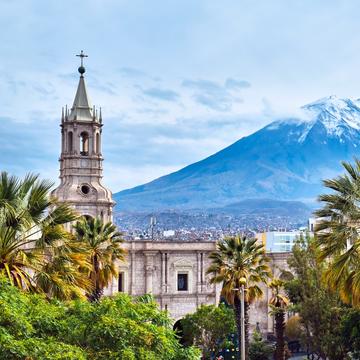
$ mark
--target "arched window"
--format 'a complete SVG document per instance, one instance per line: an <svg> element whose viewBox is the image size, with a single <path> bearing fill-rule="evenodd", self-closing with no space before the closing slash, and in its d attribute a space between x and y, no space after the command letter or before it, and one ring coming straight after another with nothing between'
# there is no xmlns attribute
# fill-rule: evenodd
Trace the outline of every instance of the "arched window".
<svg viewBox="0 0 360 360"><path fill-rule="evenodd" d="M80 135L80 154L83 155L88 155L89 153L89 136L87 132L82 132Z"/></svg>
<svg viewBox="0 0 360 360"><path fill-rule="evenodd" d="M67 143L68 152L72 152L73 150L73 134L70 130L70 132L68 132L68 136Z"/></svg>
<svg viewBox="0 0 360 360"><path fill-rule="evenodd" d="M96 153L99 154L100 154L101 150L100 149L100 137L99 133L96 133Z"/></svg>

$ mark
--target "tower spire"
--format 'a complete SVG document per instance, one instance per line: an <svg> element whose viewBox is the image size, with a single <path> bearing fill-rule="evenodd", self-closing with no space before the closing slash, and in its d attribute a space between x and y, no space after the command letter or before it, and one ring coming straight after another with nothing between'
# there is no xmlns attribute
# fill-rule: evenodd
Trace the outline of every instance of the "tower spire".
<svg viewBox="0 0 360 360"><path fill-rule="evenodd" d="M90 100L87 91L84 78L85 68L83 62L84 58L89 56L85 54L82 49L80 53L75 56L80 57L81 61L80 67L78 69L79 74L80 72L80 77L78 86L77 90L69 118L69 120L78 120L91 121L94 115Z"/></svg>

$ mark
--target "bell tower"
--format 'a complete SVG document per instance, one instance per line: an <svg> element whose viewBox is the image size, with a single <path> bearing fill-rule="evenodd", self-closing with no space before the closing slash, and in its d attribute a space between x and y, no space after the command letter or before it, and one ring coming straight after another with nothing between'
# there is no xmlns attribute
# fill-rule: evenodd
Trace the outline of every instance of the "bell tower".
<svg viewBox="0 0 360 360"><path fill-rule="evenodd" d="M73 206L76 211L82 215L102 218L104 222L112 221L112 209L115 204L112 198L112 194L110 190L103 186L101 182L103 170L102 166L103 158L101 149L102 145L101 139L102 135L102 119L101 108L98 110L91 106L90 100L86 88L84 75L85 71L83 60L87 55L82 52L78 55L81 60L81 64L78 69L80 77L73 105L69 111L67 107L62 111L61 124L61 135L62 139L61 143L60 168L60 185L51 194L56 197L62 202L66 202Z"/></svg>

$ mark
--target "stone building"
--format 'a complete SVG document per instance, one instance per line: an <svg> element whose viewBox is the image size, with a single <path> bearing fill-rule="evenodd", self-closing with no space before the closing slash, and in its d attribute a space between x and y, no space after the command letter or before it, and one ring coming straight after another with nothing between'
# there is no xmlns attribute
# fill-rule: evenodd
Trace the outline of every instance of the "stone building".
<svg viewBox="0 0 360 360"><path fill-rule="evenodd" d="M221 285L210 284L206 272L210 262L208 255L216 249L216 243L212 241L198 241L188 242L171 240L165 241L155 240L151 241L141 240L125 241L124 247L127 249L126 262L118 264L119 272L119 277L113 279L111 284L105 291L105 295L112 295L118 292L124 292L132 295L153 294L161 309L169 311L170 315L176 322L187 314L196 311L197 307L203 304L218 304L220 297ZM85 83L84 75L85 71L82 61L85 56L81 51L80 78L72 109L63 111L61 122L60 186L52 192L60 201L68 202L82 215L101 218L105 221L112 221L112 211L114 204L111 191L101 184L103 155L101 151L102 121L101 111L97 112L95 108L91 106ZM271 294L264 286L264 299L252 305L250 319L252 329L257 324L264 333L273 330L272 320L268 315L268 304ZM286 268L287 253L270 254L272 267L275 274L279 272L279 268Z"/></svg>

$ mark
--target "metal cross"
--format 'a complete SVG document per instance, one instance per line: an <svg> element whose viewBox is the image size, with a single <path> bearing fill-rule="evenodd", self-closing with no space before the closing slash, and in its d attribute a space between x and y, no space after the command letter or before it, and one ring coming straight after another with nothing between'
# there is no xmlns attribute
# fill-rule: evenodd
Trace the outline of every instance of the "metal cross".
<svg viewBox="0 0 360 360"><path fill-rule="evenodd" d="M83 68L83 59L84 57L88 57L88 55L84 54L83 50L81 50L80 54L76 55L76 56L81 58L81 65Z"/></svg>

